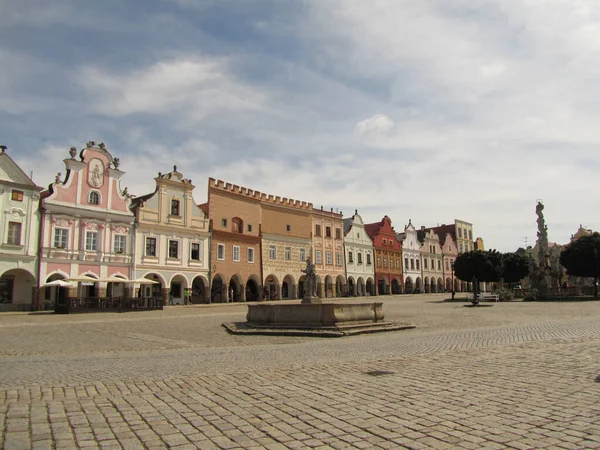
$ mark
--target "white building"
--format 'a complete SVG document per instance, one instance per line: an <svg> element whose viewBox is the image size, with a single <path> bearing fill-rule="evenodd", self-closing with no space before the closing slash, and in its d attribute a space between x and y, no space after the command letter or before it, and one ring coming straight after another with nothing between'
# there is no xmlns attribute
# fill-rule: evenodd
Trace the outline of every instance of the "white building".
<svg viewBox="0 0 600 450"><path fill-rule="evenodd" d="M210 243L209 220L204 211L194 202L192 194L195 186L175 168L172 172L155 177L156 189L153 193L132 199L132 209L136 218L136 237L135 278L143 277L159 282L153 285L143 285L142 289L146 289L145 296L162 297L165 304L184 304L187 293L191 303L203 303L209 301L210 286L209 275L210 260L209 247Z"/></svg>
<svg viewBox="0 0 600 450"><path fill-rule="evenodd" d="M344 219L344 231L345 235L344 240L347 277L347 290L349 296L356 296L375 295L375 274L373 242L365 231L363 220L355 209L355 214L350 218Z"/></svg>
<svg viewBox="0 0 600 450"><path fill-rule="evenodd" d="M421 276L421 244L418 239L418 234L415 228L409 219L409 224L405 227L404 232L397 235L398 240L402 242L402 253L405 293L418 293L423 292L423 282Z"/></svg>
<svg viewBox="0 0 600 450"><path fill-rule="evenodd" d="M0 247L0 311L9 310L30 309L35 306L38 264L38 251L40 222L39 203L40 193L43 189L35 184L8 155L5 146L1 146L0 161L0 206L2 213L0 225L3 231L3 235Z"/></svg>

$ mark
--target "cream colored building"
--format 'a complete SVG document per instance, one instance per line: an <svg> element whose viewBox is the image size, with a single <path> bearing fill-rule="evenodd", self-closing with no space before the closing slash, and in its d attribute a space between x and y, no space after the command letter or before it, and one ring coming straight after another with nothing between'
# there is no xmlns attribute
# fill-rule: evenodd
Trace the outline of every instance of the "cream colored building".
<svg viewBox="0 0 600 450"><path fill-rule="evenodd" d="M347 290L348 296L356 296L375 295L375 275L374 252L373 242L365 230L364 221L355 209L355 214L350 218L344 219L344 239L347 285Z"/></svg>
<svg viewBox="0 0 600 450"><path fill-rule="evenodd" d="M397 239L402 242L402 252L403 270L405 293L418 293L423 292L423 282L421 276L421 244L418 239L418 234L415 228L409 219L409 224L405 227L404 232L397 235Z"/></svg>
<svg viewBox="0 0 600 450"><path fill-rule="evenodd" d="M204 211L195 203L192 195L195 187L175 166L172 172L158 175L155 179L156 188L153 193L133 199L131 208L136 217L135 256L135 278L143 277L160 282L154 285L142 285L146 296L161 296L166 304L185 304L187 294L191 303L209 303L210 293L210 282L209 277L210 259L209 250L210 240L209 221Z"/></svg>
<svg viewBox="0 0 600 450"><path fill-rule="evenodd" d="M40 214L38 209L40 193L43 189L35 184L8 155L5 146L1 146L0 161L0 209L2 213L0 224L3 234L0 246L0 311L9 310L31 309L35 307L38 269L38 252L40 225Z"/></svg>
<svg viewBox="0 0 600 450"><path fill-rule="evenodd" d="M443 266L443 255L438 234L432 229L422 229L419 233L420 242L422 242L421 249L421 261L422 273L424 292L429 293L443 292L444 288L443 275L444 277Z"/></svg>

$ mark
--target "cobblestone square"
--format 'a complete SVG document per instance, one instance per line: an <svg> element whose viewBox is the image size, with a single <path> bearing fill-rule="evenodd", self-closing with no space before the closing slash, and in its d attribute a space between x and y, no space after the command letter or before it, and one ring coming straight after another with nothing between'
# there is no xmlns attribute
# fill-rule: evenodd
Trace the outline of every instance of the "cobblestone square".
<svg viewBox="0 0 600 450"><path fill-rule="evenodd" d="M320 449L401 448L428 449L459 448L562 448L567 449L600 448L600 336L600 302L544 303L500 302L489 308L464 308L461 303L442 302L444 295L383 296L386 319L417 324L417 329L339 338L228 335L220 323L245 320L246 307L242 304L172 307L159 311L62 316L51 314L2 314L0 322L0 448L11 449L162 449L257 449L316 448Z"/></svg>

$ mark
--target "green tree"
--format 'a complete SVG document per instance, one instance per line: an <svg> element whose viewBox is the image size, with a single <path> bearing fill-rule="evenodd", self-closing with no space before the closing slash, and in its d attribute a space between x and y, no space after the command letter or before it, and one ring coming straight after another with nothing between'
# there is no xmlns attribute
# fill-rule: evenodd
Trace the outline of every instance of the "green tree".
<svg viewBox="0 0 600 450"><path fill-rule="evenodd" d="M502 265L502 277L506 283L507 281L511 286L511 283L518 282L524 278L529 274L529 260L526 254L516 252L514 253L506 253L502 255L503 264Z"/></svg>
<svg viewBox="0 0 600 450"><path fill-rule="evenodd" d="M503 261L502 254L494 250L483 251L479 250L467 252L458 255L455 261L454 270L456 277L461 280L469 282L475 278L474 291L474 304L478 303L478 284L480 281L487 282L499 281L502 275L503 268L502 261Z"/></svg>
<svg viewBox="0 0 600 450"><path fill-rule="evenodd" d="M580 277L589 277L594 279L594 297L598 297L598 279L600 276L600 235L597 231L588 236L583 236L567 245L561 253L559 260L561 265L566 269L568 275Z"/></svg>

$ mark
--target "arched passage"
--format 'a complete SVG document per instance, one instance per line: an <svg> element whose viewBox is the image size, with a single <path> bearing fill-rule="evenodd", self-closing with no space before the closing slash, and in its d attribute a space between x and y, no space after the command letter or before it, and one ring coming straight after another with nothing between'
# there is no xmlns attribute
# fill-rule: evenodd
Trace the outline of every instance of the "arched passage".
<svg viewBox="0 0 600 450"><path fill-rule="evenodd" d="M242 302L242 283L240 277L236 274L231 277L230 279L227 293L228 297L227 297L229 302Z"/></svg>
<svg viewBox="0 0 600 450"><path fill-rule="evenodd" d="M434 278L432 277L430 281L430 292L432 293L436 293L436 283Z"/></svg>
<svg viewBox="0 0 600 450"><path fill-rule="evenodd" d="M401 284L399 280L396 278L395 277L392 281L391 286L391 293L394 294L401 294L402 290Z"/></svg>
<svg viewBox="0 0 600 450"><path fill-rule="evenodd" d="M454 290L458 292L459 292L459 283L458 279L455 278L454 281Z"/></svg>
<svg viewBox="0 0 600 450"><path fill-rule="evenodd" d="M296 298L296 289L293 277L289 274L284 277L281 288L281 299L292 299Z"/></svg>
<svg viewBox="0 0 600 450"><path fill-rule="evenodd" d="M245 301L260 301L260 285L258 277L253 274L247 281L245 289Z"/></svg>
<svg viewBox="0 0 600 450"><path fill-rule="evenodd" d="M437 279L437 291L438 293L442 293L444 290L444 286L442 278L441 277Z"/></svg>
<svg viewBox="0 0 600 450"><path fill-rule="evenodd" d="M169 286L169 303L173 305L183 305L185 302L185 289L187 289L188 285L187 279L182 274L175 274L171 279Z"/></svg>
<svg viewBox="0 0 600 450"><path fill-rule="evenodd" d="M365 296L368 294L367 293L364 280L362 277L359 277L356 283L356 288L357 296Z"/></svg>
<svg viewBox="0 0 600 450"><path fill-rule="evenodd" d="M347 290L348 296L353 297L351 296L356 296L358 295L353 277L348 277L347 286Z"/></svg>
<svg viewBox="0 0 600 450"><path fill-rule="evenodd" d="M430 288L429 277L425 277L424 280L424 291L425 293L429 293L430 292Z"/></svg>
<svg viewBox="0 0 600 450"><path fill-rule="evenodd" d="M225 287L224 278L221 274L216 274L213 278L211 288L211 303L224 303L226 300Z"/></svg>
<svg viewBox="0 0 600 450"><path fill-rule="evenodd" d="M31 309L33 305L34 292L35 286L35 277L25 269L11 269L2 274L0 278L0 303L3 304L3 309L15 310L22 309Z"/></svg>
<svg viewBox="0 0 600 450"><path fill-rule="evenodd" d="M451 280L450 278L446 278L445 283L445 288L446 292L450 292L452 289L452 285Z"/></svg>
<svg viewBox="0 0 600 450"><path fill-rule="evenodd" d="M335 297L340 297L344 296L344 291L345 287L344 278L342 275L338 275L336 278L335 293Z"/></svg>
<svg viewBox="0 0 600 450"><path fill-rule="evenodd" d="M368 295L372 296L376 295L374 282L373 278L369 277L366 282L366 292L365 290L366 295Z"/></svg>
<svg viewBox="0 0 600 450"><path fill-rule="evenodd" d="M421 278L419 277L417 277L415 281L415 285L414 292L417 293L421 293L422 288L421 283Z"/></svg>
<svg viewBox="0 0 600 450"><path fill-rule="evenodd" d="M197 276L193 279L192 284L190 300L192 304L198 304L207 303L206 293L207 284L206 280L201 276Z"/></svg>
<svg viewBox="0 0 600 450"><path fill-rule="evenodd" d="M383 277L381 277L378 281L378 295L387 295L388 293L388 282L387 278Z"/></svg>
<svg viewBox="0 0 600 450"><path fill-rule="evenodd" d="M109 298L118 297L122 297L126 296L125 285L123 282L108 282L107 285L106 296ZM127 279L121 275L116 275L112 278L117 278L121 279L125 281Z"/></svg>
<svg viewBox="0 0 600 450"><path fill-rule="evenodd" d="M264 300L276 300L281 299L280 294L280 287L278 278L274 275L271 274L266 277L264 287Z"/></svg>
<svg viewBox="0 0 600 450"><path fill-rule="evenodd" d="M334 297L335 294L333 282L333 278L330 275L326 275L325 280L325 297L328 298Z"/></svg>
<svg viewBox="0 0 600 450"><path fill-rule="evenodd" d="M164 279L159 275L155 273L148 273L143 277L156 282L152 284L144 284L140 285L140 289L144 289L144 297L150 297L155 298L162 299L163 303L169 299L165 298L163 294L166 289L166 283Z"/></svg>
<svg viewBox="0 0 600 450"><path fill-rule="evenodd" d="M413 292L413 282L411 278L412 277L407 277L405 281L405 293L408 294L412 294Z"/></svg>
<svg viewBox="0 0 600 450"><path fill-rule="evenodd" d="M66 287L54 286L48 286L42 287L43 293L44 304L43 306L45 310L53 309L57 301L63 300L69 297L69 292L70 288ZM66 275L59 273L54 273L48 276L44 284L59 280L66 280Z"/></svg>

